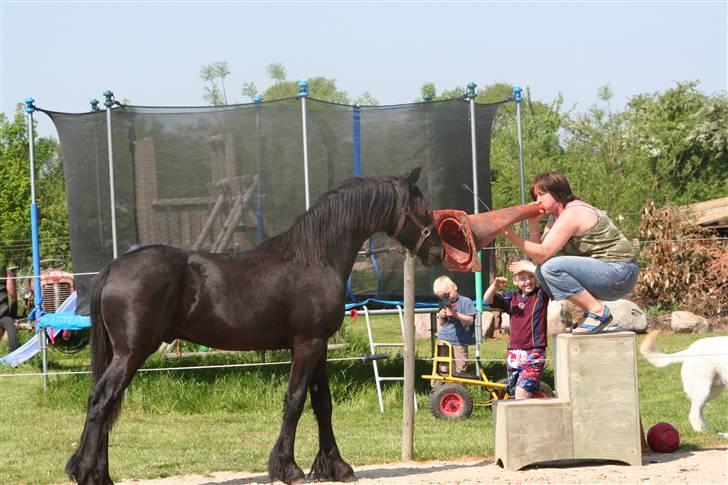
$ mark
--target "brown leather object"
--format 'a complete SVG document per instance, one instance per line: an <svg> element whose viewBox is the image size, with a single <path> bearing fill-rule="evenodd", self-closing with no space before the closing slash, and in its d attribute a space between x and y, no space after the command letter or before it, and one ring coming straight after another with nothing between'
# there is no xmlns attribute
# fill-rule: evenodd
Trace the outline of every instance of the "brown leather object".
<svg viewBox="0 0 728 485"><path fill-rule="evenodd" d="M442 264L447 269L461 272L468 271L481 272L481 263L477 256L477 252L488 245L495 237L513 224L535 216L543 211L543 206L539 204L526 204L478 214L470 215L463 211L448 209L431 211L435 227L443 243L445 254Z"/></svg>

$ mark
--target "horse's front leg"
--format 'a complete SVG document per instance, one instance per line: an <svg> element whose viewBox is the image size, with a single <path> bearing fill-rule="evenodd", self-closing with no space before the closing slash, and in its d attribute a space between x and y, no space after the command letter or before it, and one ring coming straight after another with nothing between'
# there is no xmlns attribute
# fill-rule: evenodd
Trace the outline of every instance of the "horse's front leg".
<svg viewBox="0 0 728 485"><path fill-rule="evenodd" d="M305 482L305 475L294 459L294 449L296 429L305 403L307 387L318 362L325 353L326 343L324 339L309 339L296 344L292 350L293 355L289 379L288 389L285 397L283 421L279 437L270 455L268 469L271 481L279 480L289 484Z"/></svg>
<svg viewBox="0 0 728 485"><path fill-rule="evenodd" d="M311 403L318 423L319 437L319 451L311 469L311 475L315 480L336 481L351 481L355 479L352 467L341 458L335 439L332 426L332 402L327 373L326 353L324 352L317 365L311 380L310 386Z"/></svg>

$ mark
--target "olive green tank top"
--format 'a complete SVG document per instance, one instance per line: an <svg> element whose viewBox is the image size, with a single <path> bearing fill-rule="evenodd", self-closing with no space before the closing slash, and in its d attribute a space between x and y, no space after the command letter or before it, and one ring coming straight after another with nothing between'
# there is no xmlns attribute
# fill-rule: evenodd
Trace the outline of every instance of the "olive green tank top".
<svg viewBox="0 0 728 485"><path fill-rule="evenodd" d="M636 258L635 250L632 244L614 224L605 212L586 205L582 206L594 210L598 217L597 223L589 230L584 233L572 236L566 243L561 251L563 255L587 256L606 261L617 262L630 261Z"/></svg>

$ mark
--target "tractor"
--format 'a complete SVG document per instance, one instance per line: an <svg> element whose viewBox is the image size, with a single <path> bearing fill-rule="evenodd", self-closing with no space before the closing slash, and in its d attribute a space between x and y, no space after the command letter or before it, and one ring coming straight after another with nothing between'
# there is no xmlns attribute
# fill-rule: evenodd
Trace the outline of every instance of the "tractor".
<svg viewBox="0 0 728 485"><path fill-rule="evenodd" d="M6 269L6 280L0 280L0 340L7 334L9 351L15 350L19 345L17 337L18 322L27 318L34 305L34 286L32 277L24 278L24 283L18 284L22 279L17 277L17 268L11 267ZM42 309L48 313L52 313L75 291L75 287L73 275L65 270L62 260L49 259L41 261L42 268L40 278L40 284L42 295ZM61 347L70 348L76 348L81 341L89 339L81 334L77 335L68 331L62 331L60 340L53 339L54 345L57 341ZM20 323L20 327L29 328L27 324Z"/></svg>
<svg viewBox="0 0 728 485"><path fill-rule="evenodd" d="M436 350L432 360L432 374L422 376L423 379L429 380L434 384L429 399L429 407L431 412L436 418L447 419L455 419L469 417L472 412L474 404L473 397L465 386L469 385L483 387L488 391L489 398L478 406L490 406L495 400L512 399L506 388L507 378L496 381L490 381L479 358L479 352L476 353L479 375L462 375L453 373L453 349L449 342L437 340L436 345ZM538 398L554 397L554 393L551 387L542 381L538 390L533 397Z"/></svg>

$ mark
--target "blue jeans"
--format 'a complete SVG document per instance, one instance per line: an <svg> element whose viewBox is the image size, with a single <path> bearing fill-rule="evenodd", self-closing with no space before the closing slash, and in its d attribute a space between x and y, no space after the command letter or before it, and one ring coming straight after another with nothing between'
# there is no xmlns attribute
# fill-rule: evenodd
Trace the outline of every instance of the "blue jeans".
<svg viewBox="0 0 728 485"><path fill-rule="evenodd" d="M620 299L629 293L635 286L640 266L635 261L625 262L608 262L589 257L573 256L555 256L536 268L536 277L540 284L553 300L563 300L580 292L586 290L597 299L611 301Z"/></svg>

